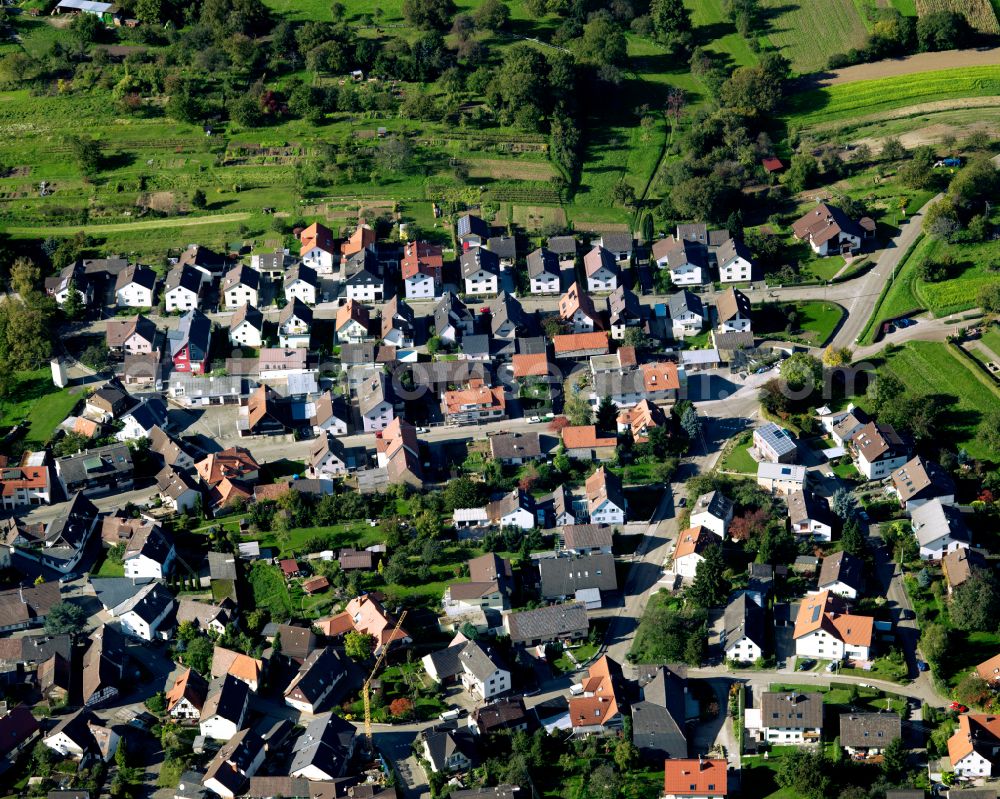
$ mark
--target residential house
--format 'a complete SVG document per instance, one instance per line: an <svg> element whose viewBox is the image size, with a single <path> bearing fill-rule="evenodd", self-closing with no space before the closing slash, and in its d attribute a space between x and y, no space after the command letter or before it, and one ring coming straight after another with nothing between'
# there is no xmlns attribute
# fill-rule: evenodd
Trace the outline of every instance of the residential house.
<svg viewBox="0 0 1000 799"><path fill-rule="evenodd" d="M174 682L170 689L165 692L165 696L167 713L171 719L183 723L188 723L200 720L208 693L208 683L204 678L191 668L187 668Z"/></svg>
<svg viewBox="0 0 1000 799"><path fill-rule="evenodd" d="M188 621L202 631L223 635L228 625L237 619L235 603L227 599L220 604L212 604L202 601L178 598L175 619L178 626Z"/></svg>
<svg viewBox="0 0 1000 799"><path fill-rule="evenodd" d="M443 260L441 247L425 242L408 242L404 246L403 257L400 262L400 268L403 281L405 298L410 299L429 299L439 296L442 283Z"/></svg>
<svg viewBox="0 0 1000 799"><path fill-rule="evenodd" d="M465 214L457 220L456 231L458 242L463 250L480 247L487 241L490 235L490 227L482 218L471 214Z"/></svg>
<svg viewBox="0 0 1000 799"><path fill-rule="evenodd" d="M210 320L196 308L183 314L176 329L167 331L167 339L174 371L204 374L208 371L208 361L210 349L212 324Z"/></svg>
<svg viewBox="0 0 1000 799"><path fill-rule="evenodd" d="M953 505L955 500L955 484L945 470L936 463L928 461L917 455L902 466L894 470L891 476L892 488L904 509L909 513L932 499L938 499L943 505Z"/></svg>
<svg viewBox="0 0 1000 799"><path fill-rule="evenodd" d="M716 255L721 283L748 282L753 280L753 261L751 253L744 243L734 238L728 238L717 250Z"/></svg>
<svg viewBox="0 0 1000 799"><path fill-rule="evenodd" d="M293 297L281 311L278 318L279 345L283 348L308 348L310 344L313 315L312 309L297 297Z"/></svg>
<svg viewBox="0 0 1000 799"><path fill-rule="evenodd" d="M250 778L256 773L263 761L267 750L264 740L250 729L246 728L238 732L222 746L206 768L202 783L205 788L224 799L232 799L242 795Z"/></svg>
<svg viewBox="0 0 1000 799"><path fill-rule="evenodd" d="M430 728L422 731L418 736L424 758L432 772L438 773L468 770L473 765L474 747L468 731L451 728Z"/></svg>
<svg viewBox="0 0 1000 799"><path fill-rule="evenodd" d="M280 248L270 252L252 253L250 267L270 280L275 281L283 279L290 260L290 250Z"/></svg>
<svg viewBox="0 0 1000 799"><path fill-rule="evenodd" d="M376 641L376 654L384 646L393 642L398 642L402 645L409 644L412 640L406 630L402 628L396 629L396 619L385 611L378 599L371 595L362 595L349 601L344 611L336 615L315 621L315 626L327 637L340 637L351 631L372 635Z"/></svg>
<svg viewBox="0 0 1000 799"><path fill-rule="evenodd" d="M864 562L859 558L847 552L841 551L829 555L823 558L818 581L818 591L827 591L849 599L856 599L863 593L865 584L864 573L866 567Z"/></svg>
<svg viewBox="0 0 1000 799"><path fill-rule="evenodd" d="M216 645L214 649L210 675L213 680L229 675L246 684L251 692L257 693L263 674L263 662L244 654Z"/></svg>
<svg viewBox="0 0 1000 799"><path fill-rule="evenodd" d="M126 444L115 444L86 450L77 454L56 459L55 465L57 474L67 495L82 492L89 495L96 495L115 490L122 491L131 489L134 475L134 471L131 452Z"/></svg>
<svg viewBox="0 0 1000 799"><path fill-rule="evenodd" d="M831 541L834 519L830 512L827 500L807 491L796 491L787 495L788 516L791 530L793 534L815 540L827 542Z"/></svg>
<svg viewBox="0 0 1000 799"><path fill-rule="evenodd" d="M385 375L380 372L376 372L359 386L357 392L359 409L362 422L362 432L373 432L384 430L394 418L393 404L390 400L391 387Z"/></svg>
<svg viewBox="0 0 1000 799"><path fill-rule="evenodd" d="M669 422L666 414L661 407L643 398L635 405L620 412L617 418L617 428L619 433L630 432L634 443L639 444L648 441L649 431L656 428L664 428L668 426Z"/></svg>
<svg viewBox="0 0 1000 799"><path fill-rule="evenodd" d="M673 572L684 579L693 580L696 574L697 567L704 559L706 550L721 543L720 538L710 530L701 526L695 526L679 532L673 555Z"/></svg>
<svg viewBox="0 0 1000 799"><path fill-rule="evenodd" d="M519 488L516 488L499 499L486 504L486 516L490 523L499 528L518 528L524 530L529 530L535 528L536 520L531 495Z"/></svg>
<svg viewBox="0 0 1000 799"><path fill-rule="evenodd" d="M795 441L790 432L772 422L767 422L753 431L753 445L762 459L774 463L793 463L798 459Z"/></svg>
<svg viewBox="0 0 1000 799"><path fill-rule="evenodd" d="M664 764L664 790L663 799L724 799L729 795L728 780L728 762L724 759L712 759L700 757L696 759L667 759Z"/></svg>
<svg viewBox="0 0 1000 799"><path fill-rule="evenodd" d="M165 427L169 424L166 404L158 397L149 397L134 406L119 420L123 426L115 435L116 440L124 442L142 440L146 440L154 429Z"/></svg>
<svg viewBox="0 0 1000 799"><path fill-rule="evenodd" d="M757 468L757 482L760 487L774 494L788 495L804 490L807 476L806 466L782 463L760 462Z"/></svg>
<svg viewBox="0 0 1000 799"><path fill-rule="evenodd" d="M959 548L946 553L941 560L942 568L947 584L949 596L975 573L987 570L987 562L983 555L979 552L970 548Z"/></svg>
<svg viewBox="0 0 1000 799"><path fill-rule="evenodd" d="M577 334L586 334L603 328L603 324L600 316L597 311L589 294L580 291L579 284L575 281L560 298L559 305L560 319L569 326L572 333Z"/></svg>
<svg viewBox="0 0 1000 799"><path fill-rule="evenodd" d="M631 260L634 241L631 233L625 232L619 233L612 232L603 234L597 241L597 244L612 254L617 263L622 264L627 263Z"/></svg>
<svg viewBox="0 0 1000 799"><path fill-rule="evenodd" d="M327 433L336 436L346 435L349 427L350 410L344 400L339 396L334 396L329 390L319 395L313 402L313 411L310 417L310 421L317 435Z"/></svg>
<svg viewBox="0 0 1000 799"><path fill-rule="evenodd" d="M319 479L330 479L346 475L349 469L343 444L336 438L325 432L320 432L310 451L307 472L310 478Z"/></svg>
<svg viewBox="0 0 1000 799"><path fill-rule="evenodd" d="M420 446L415 427L399 417L395 417L382 432L381 437L376 443L376 454L379 467L386 469L388 483L393 484L404 484L418 490L423 489L423 479L422 462L420 456Z"/></svg>
<svg viewBox="0 0 1000 799"><path fill-rule="evenodd" d="M346 277L344 287L346 299L358 302L380 302L384 301L385 287L384 278L377 257L372 249L365 249L350 257L346 263L345 270Z"/></svg>
<svg viewBox="0 0 1000 799"><path fill-rule="evenodd" d="M552 338L555 358L577 360L592 357L596 355L606 355L609 351L608 337L605 333L600 332L559 335Z"/></svg>
<svg viewBox="0 0 1000 799"><path fill-rule="evenodd" d="M531 252L527 257L526 262L529 280L529 290L531 294L541 295L550 294L558 294L560 290L560 277L561 269L558 254L545 247L541 247Z"/></svg>
<svg viewBox="0 0 1000 799"><path fill-rule="evenodd" d="M1000 681L1000 655L997 655L979 664L975 669L978 676L995 688Z"/></svg>
<svg viewBox="0 0 1000 799"><path fill-rule="evenodd" d="M615 474L606 470L604 466L600 466L585 482L585 495L591 524L624 524L627 519L627 506L620 478Z"/></svg>
<svg viewBox="0 0 1000 799"><path fill-rule="evenodd" d="M323 705L336 685L347 676L347 666L333 647L324 647L315 650L305 658L298 672L284 692L284 700L286 704L304 713L313 714Z"/></svg>
<svg viewBox="0 0 1000 799"><path fill-rule="evenodd" d="M169 631L167 622L174 606L174 597L161 583L151 582L143 588L117 611L116 615L125 634L147 642L165 638Z"/></svg>
<svg viewBox="0 0 1000 799"><path fill-rule="evenodd" d="M500 268L499 259L496 254L482 247L477 246L466 250L460 257L460 270L466 294L475 296L496 294L499 290L499 278Z"/></svg>
<svg viewBox="0 0 1000 799"><path fill-rule="evenodd" d="M561 270L574 270L579 245L575 237L571 235L551 236L547 242L547 248L557 256L559 264Z"/></svg>
<svg viewBox="0 0 1000 799"><path fill-rule="evenodd" d="M311 781L309 789L304 792L308 799L323 799L328 795L332 797L334 792L325 793L324 789L333 785L348 773L350 762L354 755L357 737L357 731L353 724L332 713L325 713L314 718L293 745L289 772L292 777ZM350 796L350 788L345 793L336 795ZM320 787L325 782L324 788Z"/></svg>
<svg viewBox="0 0 1000 799"><path fill-rule="evenodd" d="M117 379L112 379L89 395L86 400L83 416L101 423L108 423L121 417L131 408L135 401Z"/></svg>
<svg viewBox="0 0 1000 799"><path fill-rule="evenodd" d="M956 507L943 504L940 499L935 498L916 508L911 514L911 524L919 546L920 558L924 560L941 560L947 553L962 548L968 548L971 543L971 533L962 518L962 514Z"/></svg>
<svg viewBox="0 0 1000 799"><path fill-rule="evenodd" d="M588 292L612 291L617 288L621 277L619 265L614 254L600 245L595 245L584 257L584 272L586 276Z"/></svg>
<svg viewBox="0 0 1000 799"><path fill-rule="evenodd" d="M799 240L806 241L817 255L824 256L836 254L849 255L856 253L860 248L864 239L875 233L874 221L866 217L859 222L852 220L838 207L820 203L792 224L793 235Z"/></svg>
<svg viewBox="0 0 1000 799"><path fill-rule="evenodd" d="M117 624L103 624L90 635L88 647L82 661L81 682L81 696L86 707L96 707L114 699L122 693L128 658L125 642Z"/></svg>
<svg viewBox="0 0 1000 799"><path fill-rule="evenodd" d="M690 335L697 335L702 331L705 319L704 307L700 297L684 289L669 296L667 306L670 315L672 335L676 338L683 338Z"/></svg>
<svg viewBox="0 0 1000 799"><path fill-rule="evenodd" d="M312 267L303 263L298 263L289 269L284 278L284 295L287 302L291 304L296 300L306 305L316 305L319 287L319 280L316 270Z"/></svg>
<svg viewBox="0 0 1000 799"><path fill-rule="evenodd" d="M8 466L0 469L0 502L4 509L10 509L49 504L52 496L52 485L50 468L47 464L39 466Z"/></svg>
<svg viewBox="0 0 1000 799"><path fill-rule="evenodd" d="M42 740L46 746L62 756L83 762L99 759L107 762L113 757L119 742L119 736L111 728L104 726L96 716L88 708L82 708L74 713L63 717Z"/></svg>
<svg viewBox="0 0 1000 799"><path fill-rule="evenodd" d="M560 525L560 533L561 549L575 555L596 554L598 553L612 555L614 531L610 526L593 524L574 524Z"/></svg>
<svg viewBox="0 0 1000 799"><path fill-rule="evenodd" d="M853 409L837 418L835 416L828 428L832 439L837 446L846 447L855 434L862 430L869 421L867 415L860 409Z"/></svg>
<svg viewBox="0 0 1000 799"><path fill-rule="evenodd" d="M491 335L495 340L508 341L514 341L518 336L518 332L523 332L525 325L525 318L521 304L518 300L505 291L501 291L496 297L489 301L486 307L489 309Z"/></svg>
<svg viewBox="0 0 1000 799"><path fill-rule="evenodd" d="M384 343L399 348L413 348L414 338L415 315L411 306L399 298L397 294L382 307L381 318L381 338Z"/></svg>
<svg viewBox="0 0 1000 799"><path fill-rule="evenodd" d="M958 715L958 728L948 740L948 757L956 778L964 779L988 778L997 773L994 764L1000 751L1000 715L969 713Z"/></svg>
<svg viewBox="0 0 1000 799"><path fill-rule="evenodd" d="M826 591L818 593L809 595L800 603L793 631L797 656L837 660L847 660L867 661L870 657L873 635L874 621L871 617L855 615L848 612L843 598Z"/></svg>
<svg viewBox="0 0 1000 799"><path fill-rule="evenodd" d="M645 320L643 309L636 295L624 286L619 286L607 297L610 333L612 338L618 340L624 339L626 330L630 328L642 328Z"/></svg>
<svg viewBox="0 0 1000 799"><path fill-rule="evenodd" d="M344 242L341 247L341 252L344 258L348 258L367 249L373 248L376 243L376 234L373 228L366 223L364 219L360 219L358 225L348 238Z"/></svg>
<svg viewBox="0 0 1000 799"><path fill-rule="evenodd" d="M129 354L142 354L153 353L156 349L157 329L154 323L146 317L140 314L136 316L123 319L108 319L106 333L106 342L109 350L116 353Z"/></svg>
<svg viewBox="0 0 1000 799"><path fill-rule="evenodd" d="M20 759L23 753L27 753L29 749L39 737L41 728L28 705L18 704L0 717L0 761L6 770Z"/></svg>
<svg viewBox="0 0 1000 799"><path fill-rule="evenodd" d="M516 265L517 255L516 237L505 235L493 236L487 240L486 247L498 257L500 269L505 270L511 269Z"/></svg>
<svg viewBox="0 0 1000 799"><path fill-rule="evenodd" d="M581 678L578 691L574 690L569 700L569 712L572 732L573 736L594 734L599 735L618 734L624 724L624 713L626 702L621 665L604 654L590 666L585 676Z"/></svg>
<svg viewBox="0 0 1000 799"><path fill-rule="evenodd" d="M573 641L586 638L589 628L586 607L583 603L572 603L552 605L540 608L506 614L503 618L504 628L513 643L529 647L562 641Z"/></svg>
<svg viewBox="0 0 1000 799"><path fill-rule="evenodd" d="M763 608L751 596L749 592L743 591L730 601L725 610L724 619L723 646L727 660L739 663L753 663L762 658L767 650L765 630L765 618Z"/></svg>
<svg viewBox="0 0 1000 799"><path fill-rule="evenodd" d="M540 593L543 599L561 601L569 599L584 602L588 610L601 609L603 596L618 589L614 558L612 554L597 553L582 555L571 555L537 559L540 578Z"/></svg>
<svg viewBox="0 0 1000 799"><path fill-rule="evenodd" d="M224 479L236 479L249 482L258 480L260 467L249 451L243 447L235 446L214 453L210 453L202 459L195 463L195 470L206 486L211 487L217 486Z"/></svg>
<svg viewBox="0 0 1000 799"><path fill-rule="evenodd" d="M1 540L6 560L15 555L35 562L66 575L80 562L97 525L98 510L82 492L77 492L69 502L59 506L58 515L46 524L28 525L14 521L7 521L8 529Z"/></svg>
<svg viewBox="0 0 1000 799"><path fill-rule="evenodd" d="M542 456L539 433L514 433L499 433L489 438L490 452L493 459L505 465L521 465L528 462L540 460Z"/></svg>
<svg viewBox="0 0 1000 799"><path fill-rule="evenodd" d="M134 579L164 579L170 574L176 555L175 547L158 524L151 524L141 528L134 533L128 543L122 556L125 576Z"/></svg>
<svg viewBox="0 0 1000 799"><path fill-rule="evenodd" d="M225 306L229 308L235 308L247 304L259 305L259 296L260 276L258 272L243 264L236 266L225 275L221 285L221 292Z"/></svg>
<svg viewBox="0 0 1000 799"><path fill-rule="evenodd" d="M511 691L511 675L508 669L504 668L493 653L477 641L467 639L460 632L449 647L433 652L422 659L424 667L430 677L436 682L445 684L452 683L460 683L465 691L476 701L490 701Z"/></svg>
<svg viewBox="0 0 1000 799"><path fill-rule="evenodd" d="M652 678L640 688L640 700L631 705L632 729L632 740L644 760L658 765L667 759L688 758L688 747L686 721L687 687L685 681L667 668L661 666L655 668Z"/></svg>
<svg viewBox="0 0 1000 799"><path fill-rule="evenodd" d="M216 278L221 278L229 267L229 263L226 257L200 245L190 244L181 254L177 260L176 266L192 268L199 276L200 281L203 286L213 283Z"/></svg>
<svg viewBox="0 0 1000 799"><path fill-rule="evenodd" d="M599 461L607 460L613 457L618 443L616 436L607 437L599 436L595 425L586 425L582 426L566 426L560 432L567 457L580 460Z"/></svg>
<svg viewBox="0 0 1000 799"><path fill-rule="evenodd" d="M154 294L156 282L156 273L147 267L139 265L130 265L120 272L116 278L115 287L116 303L117 307L130 307L149 308L154 305Z"/></svg>
<svg viewBox="0 0 1000 799"><path fill-rule="evenodd" d="M902 723L899 714L890 712L853 712L840 714L840 731L839 738L840 744L852 757L863 758L881 755L892 741L902 737Z"/></svg>
<svg viewBox="0 0 1000 799"><path fill-rule="evenodd" d="M816 692L791 691L787 692L768 691L761 694L760 701L760 739L772 745L799 745L820 742L823 726L823 694Z"/></svg>
<svg viewBox="0 0 1000 799"><path fill-rule="evenodd" d="M371 339L371 322L368 308L360 303L353 300L349 300L338 309L336 319L336 331L337 341L341 343L361 343Z"/></svg>
<svg viewBox="0 0 1000 799"><path fill-rule="evenodd" d="M299 255L303 263L313 269L319 274L332 275L337 254L332 231L320 223L314 223L298 233L301 245Z"/></svg>
<svg viewBox="0 0 1000 799"><path fill-rule="evenodd" d="M697 498L691 510L690 522L692 526L702 526L724 539L728 532L729 525L732 520L734 503L717 490L713 490Z"/></svg>
<svg viewBox="0 0 1000 799"><path fill-rule="evenodd" d="M219 678L213 679L209 686L199 719L199 726L201 734L209 738L225 741L231 739L242 727L248 705L250 691L247 684L227 674Z"/></svg>
<svg viewBox="0 0 1000 799"><path fill-rule="evenodd" d="M707 253L705 246L689 241L667 237L654 243L652 249L652 258L660 269L668 269L672 284L679 287L703 285L709 279Z"/></svg>
<svg viewBox="0 0 1000 799"><path fill-rule="evenodd" d="M534 726L533 714L529 712L525 706L523 697L516 696L496 700L473 710L470 716L469 727L473 732L485 737L500 733L512 734L518 731L529 732ZM486 788L487 793L480 799L495 799L506 796L514 799L511 786L501 786L494 788ZM458 796L469 793L459 791ZM451 796L456 798L456 792L452 792Z"/></svg>
<svg viewBox="0 0 1000 799"><path fill-rule="evenodd" d="M171 466L165 466L156 476L157 488L163 504L178 513L188 512L195 509L201 496L200 492L197 487L185 473Z"/></svg>
<svg viewBox="0 0 1000 799"><path fill-rule="evenodd" d="M435 307L433 314L433 320L434 334L444 343L450 345L456 344L465 334L474 334L474 317L465 304L450 292L445 292Z"/></svg>
<svg viewBox="0 0 1000 799"><path fill-rule="evenodd" d="M451 424L479 424L484 422L500 420L506 418L506 400L503 386L490 388L478 379L470 380L467 388L444 392L441 402L441 408L447 422Z"/></svg>
<svg viewBox="0 0 1000 799"><path fill-rule="evenodd" d="M719 295L717 301L718 330L722 333L740 333L751 332L751 304L749 298L740 291L734 288L729 288Z"/></svg>

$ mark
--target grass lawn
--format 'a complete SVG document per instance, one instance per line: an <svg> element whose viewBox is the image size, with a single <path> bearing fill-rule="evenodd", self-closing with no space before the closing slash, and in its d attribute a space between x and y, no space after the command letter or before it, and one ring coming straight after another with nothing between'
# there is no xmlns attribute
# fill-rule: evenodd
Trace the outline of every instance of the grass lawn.
<svg viewBox="0 0 1000 799"><path fill-rule="evenodd" d="M36 371L17 373L7 399L0 401L0 427L12 426L27 418L29 426L25 440L28 445L42 445L50 439L57 426L70 414L76 404L82 397L78 389L58 389L52 384L50 368L43 368Z"/></svg>
<svg viewBox="0 0 1000 799"><path fill-rule="evenodd" d="M123 563L117 563L108 558L108 550L102 549L97 561L91 571L92 575L100 577L124 577L124 567Z"/></svg>
<svg viewBox="0 0 1000 799"><path fill-rule="evenodd" d="M723 459L721 465L722 470L736 472L743 474L757 474L757 463L749 454L748 449L752 444L752 432L743 432L732 443L731 447Z"/></svg>
<svg viewBox="0 0 1000 799"><path fill-rule="evenodd" d="M943 70L840 84L800 93L789 98L786 108L786 119L800 128L877 114L894 109L946 99L991 96L1000 93L1000 65ZM810 24L817 30L826 30L828 26L815 26L812 22L824 14L810 15ZM801 9L813 3L799 3L797 8Z"/></svg>
<svg viewBox="0 0 1000 799"><path fill-rule="evenodd" d="M981 337L981 341L995 354L1000 356L1000 325L995 323L990 325L984 332Z"/></svg>
<svg viewBox="0 0 1000 799"><path fill-rule="evenodd" d="M815 346L822 346L830 339L846 312L838 303L819 301L800 301L789 303L766 303L755 308L754 322L756 335L788 340L799 341ZM790 311L796 314L795 331L791 333L786 332Z"/></svg>
<svg viewBox="0 0 1000 799"><path fill-rule="evenodd" d="M846 262L843 256L836 255L826 257L813 259L805 264L805 268L819 279L823 281L829 281L843 268Z"/></svg>
<svg viewBox="0 0 1000 799"><path fill-rule="evenodd" d="M978 426L982 418L991 411L1000 409L1000 393L987 376L965 361L954 346L946 343L914 341L887 351L885 362L878 369L891 372L912 391L919 394L938 394L946 399L948 406L942 417L943 440L951 441L976 458L1000 460L1000 453L991 450L978 434Z"/></svg>
<svg viewBox="0 0 1000 799"><path fill-rule="evenodd" d="M836 463L831 466L833 473L842 479L847 480L851 480L860 476L860 474L852 462L845 464Z"/></svg>
<svg viewBox="0 0 1000 799"><path fill-rule="evenodd" d="M764 15L769 18L770 28L766 36L767 40L792 62L793 69L801 74L825 68L830 55L864 45L867 33L864 23L852 0L799 0L793 4L780 0L764 0L760 4Z"/></svg>

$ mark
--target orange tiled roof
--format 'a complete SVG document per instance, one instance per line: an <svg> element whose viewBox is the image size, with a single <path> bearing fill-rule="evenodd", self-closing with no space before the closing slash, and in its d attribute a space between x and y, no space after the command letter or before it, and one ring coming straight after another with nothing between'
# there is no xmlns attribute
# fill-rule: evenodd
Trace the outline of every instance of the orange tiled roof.
<svg viewBox="0 0 1000 799"><path fill-rule="evenodd" d="M314 223L301 231L300 238L301 245L300 252L301 256L314 247L317 247L332 254L335 251L332 232L326 227L318 223Z"/></svg>
<svg viewBox="0 0 1000 799"><path fill-rule="evenodd" d="M597 434L596 426L592 425L568 426L561 430L564 445L567 449L613 447L617 445L617 437L599 438Z"/></svg>
<svg viewBox="0 0 1000 799"><path fill-rule="evenodd" d="M8 468L2 478L2 492L4 496L13 496L18 489L32 489L45 488L48 484L48 466L36 467L25 466L21 467Z"/></svg>
<svg viewBox="0 0 1000 799"><path fill-rule="evenodd" d="M959 716L959 724L958 728L948 741L949 758L953 766L965 757L974 751L974 743L977 739L986 743L990 737L994 739L990 744L1000 743L1000 716L989 714L964 714Z"/></svg>
<svg viewBox="0 0 1000 799"><path fill-rule="evenodd" d="M605 654L588 669L587 677L581 682L584 692L587 696L573 697L568 701L572 727L582 727L603 725L620 712L607 656Z"/></svg>
<svg viewBox="0 0 1000 799"><path fill-rule="evenodd" d="M985 661L976 666L976 670L981 678L990 683L995 683L1000 681L1000 654L999 654Z"/></svg>
<svg viewBox="0 0 1000 799"><path fill-rule="evenodd" d="M664 793L668 795L717 796L724 796L728 794L728 765L725 759L699 759L666 759L664 766Z"/></svg>
<svg viewBox="0 0 1000 799"><path fill-rule="evenodd" d="M719 543L719 538L710 531L700 526L695 526L681 532L678 538L674 553L674 560L693 554L703 552L708 546Z"/></svg>
<svg viewBox="0 0 1000 799"><path fill-rule="evenodd" d="M644 391L649 392L664 390L676 390L680 388L678 369L676 364L668 362L646 363L640 366L643 376Z"/></svg>
<svg viewBox="0 0 1000 799"><path fill-rule="evenodd" d="M547 354L543 353L536 354L516 354L512 356L513 378L542 377L549 375L549 362Z"/></svg>
<svg viewBox="0 0 1000 799"><path fill-rule="evenodd" d="M316 625L326 636L337 636L352 630L372 635L382 645L394 640L402 640L410 637L402 627L393 635L396 620L387 614L379 602L371 596L364 595L352 599L342 613L317 621Z"/></svg>
<svg viewBox="0 0 1000 799"><path fill-rule="evenodd" d="M839 597L824 591L807 597L801 604L796 619L793 638L797 639L822 628L831 635L849 645L870 646L872 641L874 620L872 617L854 615L845 612L846 606Z"/></svg>
<svg viewBox="0 0 1000 799"><path fill-rule="evenodd" d="M556 353L560 353L594 349L608 351L608 338L606 333L602 332L587 333L569 334L558 335L553 338L553 344Z"/></svg>
<svg viewBox="0 0 1000 799"><path fill-rule="evenodd" d="M448 414L459 413L468 406L477 406L482 409L506 408L504 393L503 387L495 387L491 388L484 385L479 385L459 390L445 392L443 398Z"/></svg>
<svg viewBox="0 0 1000 799"><path fill-rule="evenodd" d="M370 227L362 222L342 245L342 254L347 257L362 251L367 247L375 243L376 238L374 230Z"/></svg>

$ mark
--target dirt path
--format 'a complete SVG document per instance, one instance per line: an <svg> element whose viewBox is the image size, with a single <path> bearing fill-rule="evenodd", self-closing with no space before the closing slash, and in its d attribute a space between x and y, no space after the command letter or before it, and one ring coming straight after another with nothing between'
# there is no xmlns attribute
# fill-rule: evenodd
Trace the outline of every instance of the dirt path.
<svg viewBox="0 0 1000 799"><path fill-rule="evenodd" d="M30 236L34 237L45 236L72 235L81 231L89 234L130 232L135 230L190 227L243 221L250 218L251 212L233 212L231 213L199 217L179 217L102 225L74 225L45 228L12 226L0 229L13 236Z"/></svg>
<svg viewBox="0 0 1000 799"><path fill-rule="evenodd" d="M990 66L1000 64L1000 48L980 50L957 50L918 54L897 59L890 59L868 64L862 64L817 74L811 81L802 81L801 90L852 82L905 75L930 71L980 66Z"/></svg>

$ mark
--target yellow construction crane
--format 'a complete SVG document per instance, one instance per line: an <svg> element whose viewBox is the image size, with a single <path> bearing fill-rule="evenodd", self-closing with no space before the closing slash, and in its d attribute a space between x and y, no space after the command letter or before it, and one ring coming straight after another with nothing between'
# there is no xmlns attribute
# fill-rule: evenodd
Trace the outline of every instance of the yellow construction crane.
<svg viewBox="0 0 1000 799"><path fill-rule="evenodd" d="M384 660L391 644L395 639L397 633L401 628L407 614L405 609L398 620L388 641L381 647L381 651L369 676L363 686L363 695L365 734L369 752L373 752L373 740L370 695L370 685Z"/></svg>

